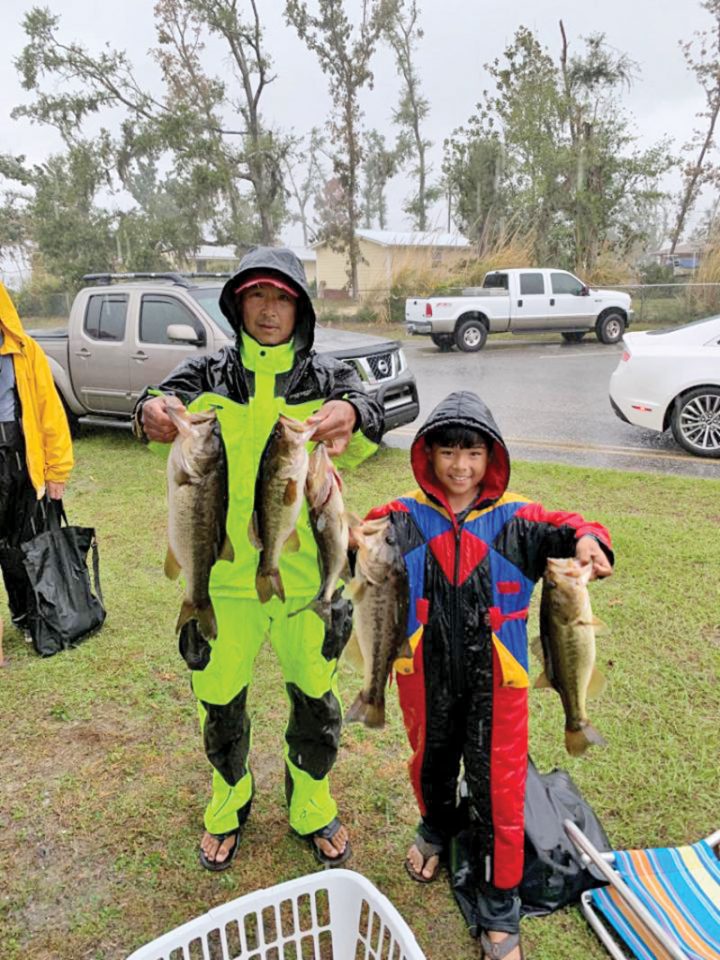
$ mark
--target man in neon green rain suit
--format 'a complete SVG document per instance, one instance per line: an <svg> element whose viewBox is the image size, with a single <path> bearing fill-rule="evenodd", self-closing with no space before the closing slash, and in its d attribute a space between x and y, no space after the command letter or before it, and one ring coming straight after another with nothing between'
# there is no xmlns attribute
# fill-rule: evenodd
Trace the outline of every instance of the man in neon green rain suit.
<svg viewBox="0 0 720 960"><path fill-rule="evenodd" d="M312 352L315 318L302 265L291 251L280 248L255 248L243 258L238 272L224 287L218 302L237 335L236 346L183 362L157 389L165 395L173 395L192 410L216 408L228 461L228 535L234 549L235 560L214 565L209 588L218 623L218 638L188 654L187 635L184 653L192 670L192 687L197 698L206 753L214 769L211 799L206 809L199 856L202 866L215 871L227 868L237 852L240 829L250 813L254 785L248 764L250 725L246 703L254 660L267 634L281 665L290 704L290 716L285 736L286 789L291 829L309 840L318 861L337 866L351 855L347 828L340 823L327 779L337 755L342 711L337 690L337 659L349 631L349 608L344 601L336 601L330 629L311 609L289 617L315 595L320 581L316 549L305 506L298 522L299 552L283 554L280 570L286 593L285 604L277 596L261 605L254 584L258 555L248 538L256 475L262 451L280 412L317 425L314 440L324 440L341 467L355 465L374 451L383 431L382 406L363 391L359 377L346 363ZM171 442L176 431L165 411L165 399L148 391L139 399L135 414L136 432L153 441Z"/></svg>

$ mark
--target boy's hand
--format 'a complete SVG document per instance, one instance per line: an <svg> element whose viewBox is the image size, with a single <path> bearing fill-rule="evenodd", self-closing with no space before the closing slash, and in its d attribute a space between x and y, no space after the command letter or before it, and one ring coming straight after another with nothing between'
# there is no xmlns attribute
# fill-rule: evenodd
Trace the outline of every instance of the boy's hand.
<svg viewBox="0 0 720 960"><path fill-rule="evenodd" d="M331 457L336 457L345 451L350 441L357 418L357 412L350 402L342 400L329 400L317 412L309 417L306 422L310 426L317 426L312 439L319 442L324 442Z"/></svg>
<svg viewBox="0 0 720 960"><path fill-rule="evenodd" d="M575 557L582 565L592 563L592 571L591 580L612 576L612 567L605 553L600 545L594 537L587 535L582 537L577 541Z"/></svg>

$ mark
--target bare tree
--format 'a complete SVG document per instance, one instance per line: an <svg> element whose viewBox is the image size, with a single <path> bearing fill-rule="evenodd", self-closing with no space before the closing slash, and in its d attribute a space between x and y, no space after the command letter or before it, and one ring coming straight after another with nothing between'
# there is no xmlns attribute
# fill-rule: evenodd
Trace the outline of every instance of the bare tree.
<svg viewBox="0 0 720 960"><path fill-rule="evenodd" d="M371 228L376 219L380 230L386 229L387 207L385 192L387 183L397 172L399 156L396 150L388 148L384 136L375 130L370 130L365 139L363 170L362 205L364 224L366 228Z"/></svg>
<svg viewBox="0 0 720 960"><path fill-rule="evenodd" d="M672 256L680 239L687 218L697 200L700 191L704 185L717 180L720 173L716 165L711 163L708 157L714 147L714 133L720 109L720 0L702 0L701 5L710 14L714 21L712 28L695 34L697 51L692 41L681 43L684 57L690 69L694 72L705 94L706 108L696 116L706 122L705 130L696 130L694 138L685 148L687 152L697 150L695 161L689 161L684 168L684 186L681 196L676 220L671 238L670 251Z"/></svg>
<svg viewBox="0 0 720 960"><path fill-rule="evenodd" d="M285 168L289 185L289 192L294 199L298 209L296 214L291 213L290 217L293 221L301 224L305 247L315 239L314 232L310 224L308 213L308 206L321 192L326 181L325 175L320 162L320 156L324 154L324 139L319 128L313 127L307 138L307 145L303 140L297 143L300 152L305 154L306 160L304 170L300 170L290 162L289 155L285 157Z"/></svg>
<svg viewBox="0 0 720 960"><path fill-rule="evenodd" d="M360 252L356 231L360 219L359 178L363 155L361 129L361 112L358 101L360 90L367 86L372 88L373 76L369 66L379 37L394 6L394 0L363 0L361 18L355 29L348 18L342 0L318 0L318 11L316 16L309 12L307 0L287 0L285 14L288 23L295 28L299 36L317 57L322 70L328 76L333 106L332 118L329 123L330 140L336 146L332 158L334 178L338 181L345 203L343 220L335 222L334 235L327 237L335 249L346 251L349 259L349 277L352 296L358 296L358 268Z"/></svg>
<svg viewBox="0 0 720 960"><path fill-rule="evenodd" d="M413 62L415 42L424 35L418 24L419 15L416 0L410 0L406 9L404 0L399 0L390 17L386 34L396 58L396 62L403 84L400 105L393 115L393 120L401 128L398 150L403 159L413 158L412 174L416 179L417 189L404 206L405 211L412 216L415 229L422 231L427 230L427 213L429 204L435 201L440 194L437 187L428 187L429 172L426 155L432 144L422 136L421 127L429 112L429 101L421 95L419 81Z"/></svg>

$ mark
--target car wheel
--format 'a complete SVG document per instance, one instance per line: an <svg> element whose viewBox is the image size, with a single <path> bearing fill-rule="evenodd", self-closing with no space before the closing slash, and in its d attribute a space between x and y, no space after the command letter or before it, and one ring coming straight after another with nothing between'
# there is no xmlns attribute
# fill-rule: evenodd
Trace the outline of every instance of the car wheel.
<svg viewBox="0 0 720 960"><path fill-rule="evenodd" d="M563 339L567 342L579 342L583 339L585 332L583 331L573 331L571 332L562 332L561 335Z"/></svg>
<svg viewBox="0 0 720 960"><path fill-rule="evenodd" d="M676 399L671 418L671 426L673 434L678 444L691 453L702 457L720 457L720 387L699 387Z"/></svg>
<svg viewBox="0 0 720 960"><path fill-rule="evenodd" d="M472 319L465 321L458 326L455 333L455 341L459 349L465 352L476 352L483 348L487 339L488 331L486 325L482 320Z"/></svg>
<svg viewBox="0 0 720 960"><path fill-rule="evenodd" d="M614 344L621 340L625 330L625 319L622 313L614 310L610 310L605 313L601 314L596 323L596 335L598 340L605 344Z"/></svg>
<svg viewBox="0 0 720 960"><path fill-rule="evenodd" d="M451 351L454 344L454 337L450 334L431 334L431 342L439 348L441 352L447 352Z"/></svg>

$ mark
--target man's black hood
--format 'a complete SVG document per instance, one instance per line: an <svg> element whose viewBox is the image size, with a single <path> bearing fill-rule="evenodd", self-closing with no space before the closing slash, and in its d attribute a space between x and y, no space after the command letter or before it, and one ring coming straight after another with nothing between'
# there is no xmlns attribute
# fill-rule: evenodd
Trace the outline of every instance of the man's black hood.
<svg viewBox="0 0 720 960"><path fill-rule="evenodd" d="M479 432L492 440L492 455L480 491L478 502L497 499L506 491L510 475L510 458L501 433L488 407L475 393L468 391L458 391L450 394L436 406L417 433L411 447L411 464L415 477L423 490L447 506L446 499L435 477L426 448L425 436L439 427L462 426Z"/></svg>
<svg viewBox="0 0 720 960"><path fill-rule="evenodd" d="M232 326L239 339L242 335L242 320L238 307L238 299L234 291L255 274L271 274L289 283L298 291L297 314L294 338L296 354L307 353L313 345L316 317L310 298L307 281L302 263L293 251L287 248L277 247L255 247L246 254L241 261L238 272L225 284L220 296L220 308Z"/></svg>

